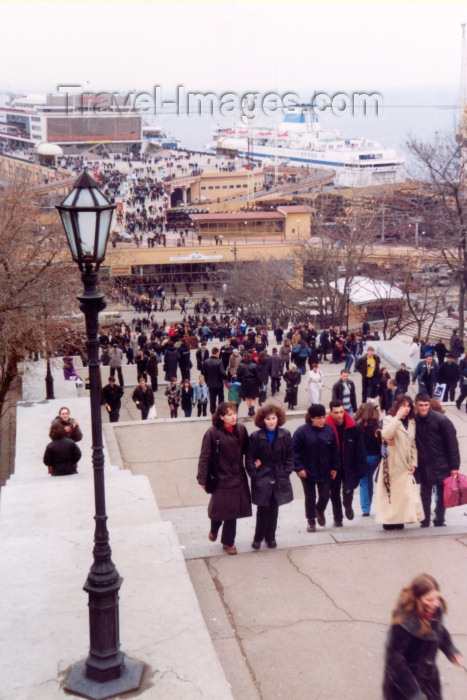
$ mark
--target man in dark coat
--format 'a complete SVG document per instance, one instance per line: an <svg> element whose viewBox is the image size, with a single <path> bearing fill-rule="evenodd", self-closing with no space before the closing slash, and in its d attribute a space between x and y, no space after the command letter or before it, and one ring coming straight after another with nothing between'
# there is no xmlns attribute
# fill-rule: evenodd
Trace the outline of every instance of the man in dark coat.
<svg viewBox="0 0 467 700"><path fill-rule="evenodd" d="M151 350L150 355L148 359L147 366L147 374L149 375L151 382L151 388L153 392L158 390L158 364L159 364L156 352L153 350Z"/></svg>
<svg viewBox="0 0 467 700"><path fill-rule="evenodd" d="M273 396L280 391L281 377L283 373L284 361L280 356L276 347L272 347L272 354L270 358L270 366L271 388L271 395Z"/></svg>
<svg viewBox="0 0 467 700"><path fill-rule="evenodd" d="M280 345L282 342L284 334L284 331L280 325L274 330L274 333L276 340L277 345Z"/></svg>
<svg viewBox="0 0 467 700"><path fill-rule="evenodd" d="M122 386L117 386L115 382L115 376L110 376L107 385L103 387L101 397L102 395L102 402L105 406L109 414L110 422L118 422L119 418L119 413L121 406L121 398L124 394L124 390Z"/></svg>
<svg viewBox="0 0 467 700"><path fill-rule="evenodd" d="M434 349L436 353L438 361L439 366L441 369L441 366L444 362L448 352L448 350L443 339L441 338L438 343L435 344Z"/></svg>
<svg viewBox="0 0 467 700"><path fill-rule="evenodd" d="M358 360L355 366L356 370L360 372L362 376L362 403L366 402L368 398L376 399L380 376L380 359L378 355L376 355L373 347L370 345L367 349L367 353Z"/></svg>
<svg viewBox="0 0 467 700"><path fill-rule="evenodd" d="M211 356L204 362L204 373L206 384L209 388L210 402L210 410L211 414L215 413L217 403L222 403L224 400L224 382L228 377L221 360L219 357L219 348L213 347Z"/></svg>
<svg viewBox="0 0 467 700"><path fill-rule="evenodd" d="M330 492L334 518L334 527L343 527L343 506L347 520L351 520L355 517L352 505L354 489L359 485L360 478L365 477L366 463L366 454L363 436L353 419L344 409L342 401L334 400L330 402L330 413L326 418L326 423L333 429L339 449L341 464L341 468L337 473L336 477L332 480Z"/></svg>
<svg viewBox="0 0 467 700"><path fill-rule="evenodd" d="M352 417L357 411L357 405L355 385L353 381L349 379L349 370L343 369L340 373L340 379L332 386L332 400L338 400L343 402L344 408Z"/></svg>
<svg viewBox="0 0 467 700"><path fill-rule="evenodd" d="M450 345L449 350L453 358L457 360L460 358L464 351L463 341L458 335L458 329L454 329L452 334L450 338Z"/></svg>
<svg viewBox="0 0 467 700"><path fill-rule="evenodd" d="M169 340L166 346L164 354L164 358L163 369L165 373L165 380L170 382L171 378L177 376L177 372L179 356L173 340Z"/></svg>
<svg viewBox="0 0 467 700"><path fill-rule="evenodd" d="M325 407L320 404L312 404L308 409L305 419L306 423L298 428L293 436L294 469L301 480L305 496L305 512L308 523L307 532L314 532L316 528L316 518L319 525L324 526L326 522L324 513L329 501L330 486L341 467L337 442L332 428L325 423L326 415ZM316 504L316 488L318 492L318 501Z"/></svg>
<svg viewBox="0 0 467 700"><path fill-rule="evenodd" d="M146 421L150 409L154 404L154 394L151 388L147 387L146 381L143 376L139 381L139 386L133 391L132 399L135 403L137 407L141 412L141 419Z"/></svg>
<svg viewBox="0 0 467 700"><path fill-rule="evenodd" d="M143 349L139 349L135 358L135 362L137 370L137 381L139 382L142 377L145 379L147 378L147 369L148 357L144 353Z"/></svg>
<svg viewBox="0 0 467 700"><path fill-rule="evenodd" d="M191 355L189 345L183 340L178 347L178 359L182 380L186 379L190 380L190 370L192 365L191 360Z"/></svg>
<svg viewBox="0 0 467 700"><path fill-rule="evenodd" d="M385 410L387 415L393 404L395 399L399 394L403 393L396 383L395 379L390 378L387 382L386 387L383 392L382 400L382 404L381 408Z"/></svg>
<svg viewBox="0 0 467 700"><path fill-rule="evenodd" d="M432 355L427 355L424 360L421 360L418 364L412 376L412 384L414 385L417 379L419 383L419 393L426 393L431 397L433 397L433 393L438 380L438 365Z"/></svg>
<svg viewBox="0 0 467 700"><path fill-rule="evenodd" d="M407 393L410 382L410 374L406 367L406 363L401 363L400 368L395 375L396 384L401 393Z"/></svg>
<svg viewBox="0 0 467 700"><path fill-rule="evenodd" d="M464 399L467 395L467 351L464 357L460 360L459 365L459 369L460 377L459 377L460 395L456 401L456 405L459 410ZM466 410L467 412L467 405Z"/></svg>
<svg viewBox="0 0 467 700"><path fill-rule="evenodd" d="M445 514L444 501L444 479L458 474L460 463L460 456L458 442L455 427L446 416L430 409L430 396L425 393L419 393L415 398L416 410L416 441L418 456L418 467L417 472L420 479L420 491L425 517L419 526L427 528L430 524L432 492L435 485L437 493L436 498L435 514L433 523L435 527L443 526Z"/></svg>
<svg viewBox="0 0 467 700"><path fill-rule="evenodd" d="M196 351L196 355L197 369L200 373L204 375L204 365L205 361L209 358L209 350L207 350L205 342L202 342L200 348Z"/></svg>
<svg viewBox="0 0 467 700"><path fill-rule="evenodd" d="M230 338L226 338L225 343L220 349L220 358L222 361L224 368L226 372L228 367L231 355L232 355L233 349Z"/></svg>
<svg viewBox="0 0 467 700"><path fill-rule="evenodd" d="M117 372L120 386L123 387L124 383L122 368L123 358L123 351L119 346L117 342L113 342L111 350L109 352L110 362L109 360L110 372L111 376L115 376L115 372Z"/></svg>
<svg viewBox="0 0 467 700"><path fill-rule="evenodd" d="M63 476L77 473L77 464L81 457L81 452L77 444L71 438L67 437L66 427L62 423L54 421L52 424L49 435L52 441L47 446L44 454L43 461L52 476Z"/></svg>
<svg viewBox="0 0 467 700"><path fill-rule="evenodd" d="M457 384L460 376L460 370L459 366L455 361L453 357L448 353L445 360L439 368L438 379L438 383L447 385L443 397L444 402L449 401L454 401Z"/></svg>

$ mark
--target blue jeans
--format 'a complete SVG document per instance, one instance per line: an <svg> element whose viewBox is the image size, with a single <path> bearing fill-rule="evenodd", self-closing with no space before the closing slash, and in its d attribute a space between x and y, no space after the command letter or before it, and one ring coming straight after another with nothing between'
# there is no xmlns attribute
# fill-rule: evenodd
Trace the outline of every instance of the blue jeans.
<svg viewBox="0 0 467 700"><path fill-rule="evenodd" d="M363 515L364 514L369 514L370 512L373 493L373 477L377 467L381 459L381 455L368 455L366 459L366 472L365 476L361 478L359 483L360 487L360 502Z"/></svg>
<svg viewBox="0 0 467 700"><path fill-rule="evenodd" d="M344 353L345 355L345 365L344 369L346 370L350 370L354 361L354 357L352 354L348 353Z"/></svg>

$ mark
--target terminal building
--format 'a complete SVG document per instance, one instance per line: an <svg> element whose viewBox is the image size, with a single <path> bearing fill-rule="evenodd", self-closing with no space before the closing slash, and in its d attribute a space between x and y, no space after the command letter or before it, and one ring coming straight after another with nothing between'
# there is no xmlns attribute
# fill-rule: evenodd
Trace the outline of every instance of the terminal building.
<svg viewBox="0 0 467 700"><path fill-rule="evenodd" d="M122 106L118 112L109 110L99 112L94 102L80 95L48 94L46 95L31 95L11 97L7 105L0 108L0 141L10 146L31 149L41 142L58 144L65 154L78 154L101 146L110 152L139 151L142 143L142 117L133 110Z"/></svg>
<svg viewBox="0 0 467 700"><path fill-rule="evenodd" d="M189 229L189 233L184 245L152 248L120 248L108 249L105 263L112 278L126 285L134 285L138 280L142 289L156 285L189 284L197 291L221 286L225 271L239 263L251 266L253 274L258 261L279 260L284 262L289 274L291 283L300 288L303 283L303 269L297 262L296 247L301 241L309 237L312 209L305 206L284 206L273 212L244 212L201 214L189 215L195 226Z"/></svg>

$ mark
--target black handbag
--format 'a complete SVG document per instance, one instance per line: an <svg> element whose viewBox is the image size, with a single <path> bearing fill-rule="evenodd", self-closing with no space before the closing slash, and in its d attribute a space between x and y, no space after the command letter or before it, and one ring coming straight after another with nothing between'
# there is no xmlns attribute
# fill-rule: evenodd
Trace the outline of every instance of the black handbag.
<svg viewBox="0 0 467 700"><path fill-rule="evenodd" d="M216 490L218 485L219 475L218 471L219 465L219 445L220 443L219 438L217 435L215 445L215 449L209 460L208 467L208 472L205 487L205 492L209 494L213 494Z"/></svg>

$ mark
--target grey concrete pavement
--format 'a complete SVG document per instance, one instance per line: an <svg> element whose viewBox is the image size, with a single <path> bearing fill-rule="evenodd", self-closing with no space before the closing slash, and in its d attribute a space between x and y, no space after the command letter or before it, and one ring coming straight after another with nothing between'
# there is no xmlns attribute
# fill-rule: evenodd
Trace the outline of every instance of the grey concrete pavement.
<svg viewBox="0 0 467 700"><path fill-rule="evenodd" d="M108 522L114 562L123 578L120 607L122 648L129 657L144 660L147 667L139 696L152 699L273 700L281 698L304 700L375 700L379 698L384 656L384 640L392 608L401 587L422 570L436 576L450 608L446 623L462 653L467 657L467 618L464 583L467 572L467 506L448 510L445 528L422 529L411 524L402 531L385 532L371 518L362 518L357 493L354 499L355 519L335 531L329 506L326 527L307 534L301 485L293 476L295 500L280 509L277 550L251 550L255 517L238 521L237 557L226 556L218 543L208 542L207 495L197 486L195 478L200 443L210 419L169 419L164 411L165 399L158 396L161 418L151 422L135 420L128 386L125 391L124 421L104 425ZM45 367L39 362L28 369L32 400L20 403L17 412L17 469L0 495L0 697L4 700L45 700L66 695L62 685L70 665L86 657L88 646L87 597L82 588L91 560L93 529L93 496L90 437L89 403L86 390L48 402L41 400ZM50 422L62 404L69 405L84 431L79 475L61 479L49 478L41 462ZM465 672L440 659L444 700L462 700L467 689ZM463 471L467 471L467 416L449 405L448 414L456 426L461 448ZM307 401L301 389L298 410L288 414L287 428L293 430L303 422ZM342 366L324 365L326 380L325 403ZM398 364L407 347L393 342L385 350ZM255 428L242 406L239 412L249 431Z"/></svg>

